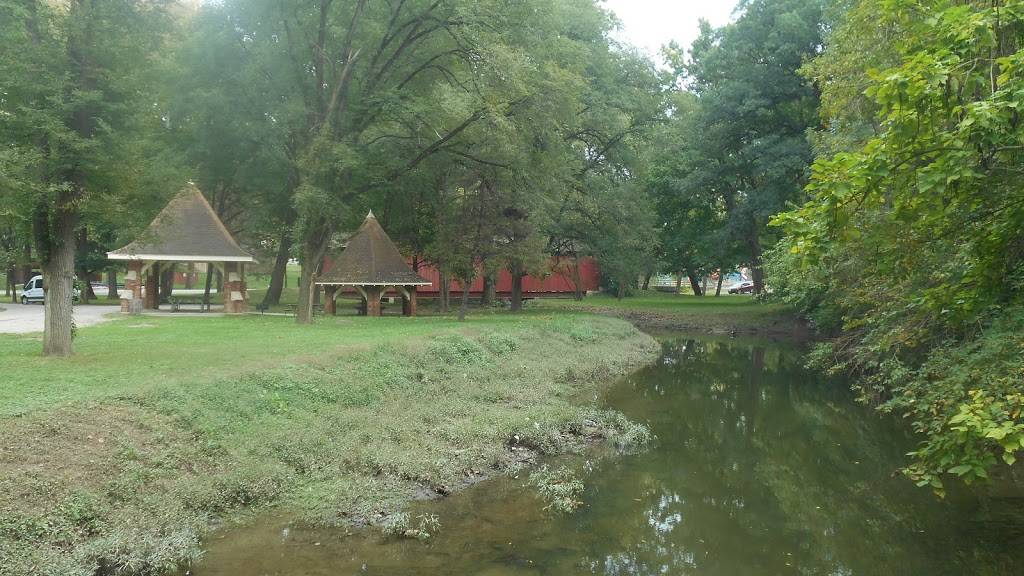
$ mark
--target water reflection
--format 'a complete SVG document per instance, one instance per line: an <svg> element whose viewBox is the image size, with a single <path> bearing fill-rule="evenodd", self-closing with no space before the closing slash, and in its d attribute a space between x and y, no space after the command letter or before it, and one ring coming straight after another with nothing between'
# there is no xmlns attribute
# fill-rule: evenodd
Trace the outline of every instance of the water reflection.
<svg viewBox="0 0 1024 576"><path fill-rule="evenodd" d="M620 384L608 396L608 403L635 419L648 422L660 440L654 449L638 455L598 460L587 478L586 506L575 514L551 519L519 479L492 480L446 501L423 505L441 517L443 532L430 543L385 540L374 534L313 531L267 523L232 532L211 544L207 559L193 572L198 575L429 574L590 574L613 575L693 574L702 575L773 574L873 575L934 574L1019 574L1023 559L1021 532L1007 529L1016 521L990 522L985 511L993 503L962 494L942 503L894 474L912 443L897 425L853 404L843 385L813 377L800 368L799 354L779 346L752 346L713 341L679 340L666 344L663 360Z"/></svg>

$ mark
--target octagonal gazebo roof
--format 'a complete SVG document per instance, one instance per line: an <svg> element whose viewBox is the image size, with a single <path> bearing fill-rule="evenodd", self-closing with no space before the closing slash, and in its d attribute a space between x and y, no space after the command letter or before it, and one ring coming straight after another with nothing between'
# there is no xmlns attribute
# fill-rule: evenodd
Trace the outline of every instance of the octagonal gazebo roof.
<svg viewBox="0 0 1024 576"><path fill-rule="evenodd" d="M240 247L197 187L190 183L181 190L155 218L144 233L136 240L121 248L107 253L109 259L118 260L224 262L253 262L255 258Z"/></svg>
<svg viewBox="0 0 1024 576"><path fill-rule="evenodd" d="M351 236L345 249L332 263L331 269L315 282L321 285L356 286L400 286L429 285L430 283L414 272L374 216L371 210L360 228Z"/></svg>

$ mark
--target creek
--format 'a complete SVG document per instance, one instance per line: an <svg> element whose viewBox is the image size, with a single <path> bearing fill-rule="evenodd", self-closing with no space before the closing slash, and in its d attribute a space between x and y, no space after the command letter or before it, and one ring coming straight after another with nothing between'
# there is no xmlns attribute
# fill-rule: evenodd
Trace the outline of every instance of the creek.
<svg viewBox="0 0 1024 576"><path fill-rule="evenodd" d="M658 440L647 451L626 455L590 455L565 461L578 468L585 486L582 507L571 514L554 515L525 483L526 475L490 479L443 500L415 503L410 515L436 514L443 528L429 541L389 538L374 530L316 530L269 519L215 533L201 562L191 570L197 576L431 575L435 574L526 575L857 575L1007 575L1024 573L1024 499L1018 491L998 483L978 489L955 489L942 501L897 473L915 443L904 424L855 403L847 384L804 370L801 350L787 344L674 337L664 339L664 354L657 364L635 373L610 388L602 402L651 427Z"/></svg>

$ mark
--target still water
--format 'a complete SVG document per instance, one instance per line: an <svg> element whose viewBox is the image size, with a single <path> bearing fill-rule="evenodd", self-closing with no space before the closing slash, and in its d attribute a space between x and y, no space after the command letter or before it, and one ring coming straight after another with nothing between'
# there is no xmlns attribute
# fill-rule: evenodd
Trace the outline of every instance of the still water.
<svg viewBox="0 0 1024 576"><path fill-rule="evenodd" d="M802 370L800 352L778 345L685 339L668 340L660 363L624 379L607 394L605 403L650 426L659 441L641 454L573 460L586 482L585 505L572 515L552 516L524 484L525 477L488 480L446 500L419 504L413 513L437 513L443 528L430 542L387 539L372 531L312 530L272 521L223 532L209 542L204 560L191 571L198 576L424 575L428 574L533 575L591 574L622 575L994 575L1024 574L1024 527L1021 494L996 486L982 491L955 493L942 502L895 474L913 443L900 424L855 404L845 386Z"/></svg>

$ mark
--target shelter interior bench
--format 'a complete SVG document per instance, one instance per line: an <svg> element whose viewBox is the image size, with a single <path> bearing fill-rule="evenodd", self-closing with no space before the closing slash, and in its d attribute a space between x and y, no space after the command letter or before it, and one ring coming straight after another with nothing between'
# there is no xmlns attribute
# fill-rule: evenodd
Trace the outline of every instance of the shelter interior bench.
<svg viewBox="0 0 1024 576"><path fill-rule="evenodd" d="M203 296L172 296L169 300L172 312L182 311L182 306L198 306L199 311L202 312L210 311L210 302L204 302Z"/></svg>

